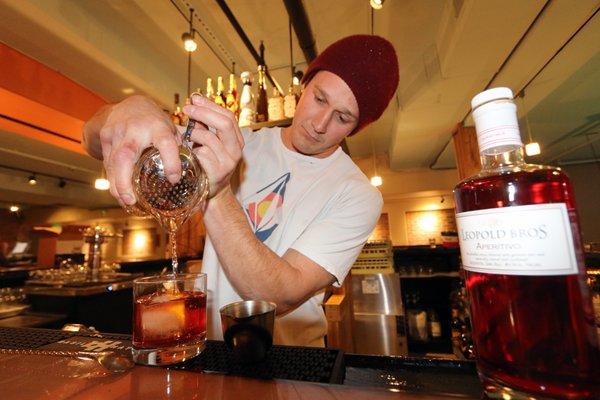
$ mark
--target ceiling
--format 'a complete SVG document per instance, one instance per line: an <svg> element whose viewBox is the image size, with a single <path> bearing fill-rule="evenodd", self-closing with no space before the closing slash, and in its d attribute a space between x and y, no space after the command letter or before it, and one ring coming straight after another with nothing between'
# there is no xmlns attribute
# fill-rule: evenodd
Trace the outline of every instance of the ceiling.
<svg viewBox="0 0 600 400"><path fill-rule="evenodd" d="M509 86L516 92L524 91L524 97L517 99L524 141L530 132L533 139L541 143L543 153L534 160L558 164L598 161L600 152L600 22L599 0L529 0L387 0L382 10L373 12L373 24L368 0L303 0L318 51L340 38L350 34L374 32L391 40L397 51L400 68L400 83L396 96L380 120L347 141L351 156L357 158L386 153L393 171L454 168L455 162L451 137L457 123L473 124L468 116L470 99L480 91L492 86ZM206 77L227 76L234 61L237 73L246 70L255 71L257 64L215 0L0 0L0 41L58 71L111 102L119 101L131 93L143 93L152 97L166 109L173 108L173 93L187 93L187 54L182 47L181 34L188 29L187 17L191 6L197 11L194 26L202 37L197 51L192 54L191 86L204 88ZM264 41L266 62L273 77L284 90L290 83L289 18L282 0L228 0L227 4L256 49ZM29 170L51 168L57 175L88 182L101 167L97 161L40 143L21 143L25 139L3 132L0 142L0 154L5 161ZM21 202L35 204L57 204L55 194L40 198L25 187ZM293 61L297 69L305 70L307 62L293 34ZM18 190L0 193L0 202L14 201ZM115 203L101 196L92 196L94 207ZM32 158L18 153L41 154ZM44 163L44 159L54 159L54 164Z"/></svg>

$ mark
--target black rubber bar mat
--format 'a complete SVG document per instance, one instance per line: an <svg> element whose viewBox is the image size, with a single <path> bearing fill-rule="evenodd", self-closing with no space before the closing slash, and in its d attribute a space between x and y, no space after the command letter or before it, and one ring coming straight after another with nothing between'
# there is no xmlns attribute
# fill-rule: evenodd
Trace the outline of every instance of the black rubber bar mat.
<svg viewBox="0 0 600 400"><path fill-rule="evenodd" d="M206 348L201 355L186 362L170 366L171 369L205 372L213 372L264 379L287 379L313 382L342 384L344 380L344 356L342 351L336 349L286 346L273 346L263 361L256 363L240 363L222 341L210 341L206 342ZM128 351L131 345L130 336L115 334L72 332L45 329L25 328L0 328L0 347L15 349L35 349L103 351L109 350Z"/></svg>

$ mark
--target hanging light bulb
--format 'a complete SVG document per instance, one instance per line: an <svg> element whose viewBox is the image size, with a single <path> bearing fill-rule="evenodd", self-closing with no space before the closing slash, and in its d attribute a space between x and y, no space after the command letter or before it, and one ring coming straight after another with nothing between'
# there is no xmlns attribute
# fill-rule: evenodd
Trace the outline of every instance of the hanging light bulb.
<svg viewBox="0 0 600 400"><path fill-rule="evenodd" d="M37 180L35 174L33 174L29 176L28 181L29 185L33 185L32 186L37 184Z"/></svg>
<svg viewBox="0 0 600 400"><path fill-rule="evenodd" d="M533 156L541 154L541 149L539 143L534 141L532 138L531 130L527 112L524 116L526 124L527 131L529 139L529 143L525 144L525 152L527 156ZM522 107L525 112L525 94L524 89L520 94L522 101Z"/></svg>
<svg viewBox="0 0 600 400"><path fill-rule="evenodd" d="M529 156L533 156L538 155L541 153L541 149L539 143L537 142L529 142L531 143L526 144L525 149L526 155Z"/></svg>
<svg viewBox="0 0 600 400"><path fill-rule="evenodd" d="M373 167L374 175L371 177L370 182L373 186L377 187L382 185L383 181L381 176L377 173L377 165L376 156L373 141L371 137L371 145L373 157Z"/></svg>
<svg viewBox="0 0 600 400"><path fill-rule="evenodd" d="M190 52L194 52L197 48L197 44L194 39L192 34L188 32L184 32L182 36L182 39L184 43L184 47L186 51Z"/></svg>
<svg viewBox="0 0 600 400"><path fill-rule="evenodd" d="M110 183L106 178L105 170L103 168L102 170L101 177L97 178L94 183L94 185L95 189L100 190L108 190L110 187Z"/></svg>
<svg viewBox="0 0 600 400"><path fill-rule="evenodd" d="M110 186L110 184L108 180L104 178L97 178L95 181L94 187L99 190L108 190Z"/></svg>
<svg viewBox="0 0 600 400"><path fill-rule="evenodd" d="M299 85L303 77L303 73L301 70L297 70L294 72L293 79L293 85Z"/></svg>
<svg viewBox="0 0 600 400"><path fill-rule="evenodd" d="M9 210L11 210L9 211L14 213L19 211L20 210L19 206L15 205L11 205L9 209Z"/></svg>
<svg viewBox="0 0 600 400"><path fill-rule="evenodd" d="M384 0L370 0L370 5L373 9L378 10L382 8L383 6Z"/></svg>
<svg viewBox="0 0 600 400"><path fill-rule="evenodd" d="M186 51L191 52L189 53L194 52L197 48L197 44L194 39L193 17L194 13L194 9L190 8L189 31L182 34L182 39L184 43L184 47Z"/></svg>
<svg viewBox="0 0 600 400"><path fill-rule="evenodd" d="M382 182L382 177L378 175L374 175L376 176L371 177L370 181L373 186L377 187L382 185L383 181Z"/></svg>

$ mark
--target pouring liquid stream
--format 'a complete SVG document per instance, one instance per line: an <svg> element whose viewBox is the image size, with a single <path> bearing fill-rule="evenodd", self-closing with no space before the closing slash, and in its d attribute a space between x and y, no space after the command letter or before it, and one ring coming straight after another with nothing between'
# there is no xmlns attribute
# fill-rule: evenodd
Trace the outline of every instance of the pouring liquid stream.
<svg viewBox="0 0 600 400"><path fill-rule="evenodd" d="M133 180L134 190L142 211L153 216L168 232L172 263L172 271L175 276L179 273L177 250L177 231L205 200L208 194L208 179L198 160L191 150L190 136L197 121L190 119L182 138L182 143L179 147L179 156L181 164L181 176L179 181L173 185L166 177L165 170L159 151L155 148L150 149L140 157L134 169Z"/></svg>

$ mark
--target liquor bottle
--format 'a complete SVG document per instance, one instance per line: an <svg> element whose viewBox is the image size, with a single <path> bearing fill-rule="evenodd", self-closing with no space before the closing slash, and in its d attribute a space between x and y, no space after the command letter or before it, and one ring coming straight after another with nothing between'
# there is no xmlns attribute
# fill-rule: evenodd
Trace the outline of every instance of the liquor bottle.
<svg viewBox="0 0 600 400"><path fill-rule="evenodd" d="M180 114L181 126L187 126L189 119L189 117L182 111ZM185 100L185 105L187 105L191 104L191 98L189 97L188 96ZM200 89L198 87L198 93L201 93Z"/></svg>
<svg viewBox="0 0 600 400"><path fill-rule="evenodd" d="M463 323L460 317L459 310L460 309L452 307L451 310L451 339L453 352L456 357L460 359L464 359L464 355L462 354L461 343L461 335L463 331Z"/></svg>
<svg viewBox="0 0 600 400"><path fill-rule="evenodd" d="M406 313L409 336L412 340L420 342L428 342L429 336L426 310L420 305L420 294L417 292L407 296L407 306Z"/></svg>
<svg viewBox="0 0 600 400"><path fill-rule="evenodd" d="M226 98L226 108L232 112L237 118L239 114L238 94L237 91L237 83L233 72L229 77L229 89Z"/></svg>
<svg viewBox="0 0 600 400"><path fill-rule="evenodd" d="M268 121L277 121L281 120L285 118L284 113L284 100L277 89L273 87L273 96L268 99Z"/></svg>
<svg viewBox="0 0 600 400"><path fill-rule="evenodd" d="M477 357L477 367L487 393L495 398L529 398L535 396L566 399L598 399L600 379L600 353L589 293L585 278L580 234L572 186L566 174L558 168L525 164L515 105L511 89L495 88L473 97L472 105L482 163L481 173L459 183L454 190L460 246L471 310L472 333Z"/></svg>
<svg viewBox="0 0 600 400"><path fill-rule="evenodd" d="M211 78L207 78L206 85L206 91L205 96L209 99L213 101L215 101L215 94Z"/></svg>
<svg viewBox="0 0 600 400"><path fill-rule="evenodd" d="M252 91L252 73L246 71L241 74L241 78L243 85L242 92L240 98L240 105L239 126L242 127L249 126L255 122L255 118L256 108L254 98Z"/></svg>
<svg viewBox="0 0 600 400"><path fill-rule="evenodd" d="M434 309L430 309L427 314L428 320L428 327L429 335L432 340L438 340L442 337L441 325L439 317L437 313Z"/></svg>
<svg viewBox="0 0 600 400"><path fill-rule="evenodd" d="M284 99L284 114L285 118L293 118L294 116L297 103L297 99L296 96L293 91L293 87L294 86L290 85L288 92Z"/></svg>
<svg viewBox="0 0 600 400"><path fill-rule="evenodd" d="M218 76L217 87L217 92L214 100L216 104L222 107L226 107L226 97L224 84L222 76Z"/></svg>
<svg viewBox="0 0 600 400"><path fill-rule="evenodd" d="M171 120L172 121L174 125L182 125L182 122L181 117L182 113L181 109L179 105L179 94L175 92L174 99L174 109L170 116Z"/></svg>
<svg viewBox="0 0 600 400"><path fill-rule="evenodd" d="M256 122L264 122L268 120L268 104L266 88L265 71L265 66L259 64L258 69L258 74L259 78L257 92L258 90L258 94L256 104Z"/></svg>

